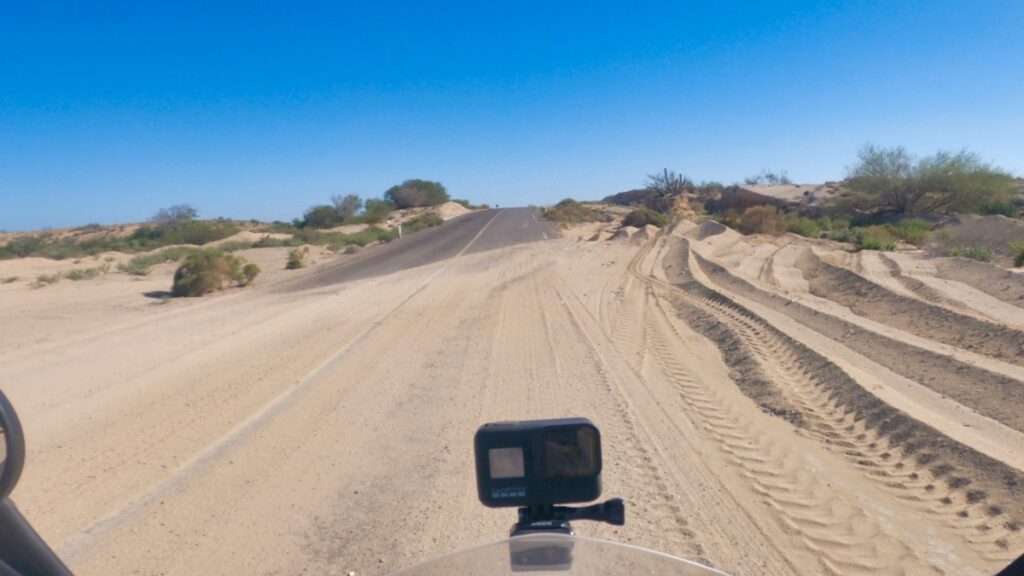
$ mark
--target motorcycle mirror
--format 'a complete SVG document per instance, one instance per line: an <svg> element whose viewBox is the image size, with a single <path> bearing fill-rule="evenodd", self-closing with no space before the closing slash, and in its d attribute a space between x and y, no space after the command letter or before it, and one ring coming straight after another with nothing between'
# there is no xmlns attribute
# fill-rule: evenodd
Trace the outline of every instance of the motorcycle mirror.
<svg viewBox="0 0 1024 576"><path fill-rule="evenodd" d="M11 493L20 478L25 463L25 441L20 422L12 405L4 394L0 390L0 436L2 436L3 454L0 463L0 501L6 499Z"/></svg>

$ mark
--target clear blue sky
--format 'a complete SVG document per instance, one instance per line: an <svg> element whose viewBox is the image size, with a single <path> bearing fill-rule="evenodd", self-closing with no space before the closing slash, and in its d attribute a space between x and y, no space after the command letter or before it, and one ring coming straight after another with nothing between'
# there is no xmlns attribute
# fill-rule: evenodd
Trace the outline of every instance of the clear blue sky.
<svg viewBox="0 0 1024 576"><path fill-rule="evenodd" d="M918 154L967 147L1013 173L1024 174L1024 1L810 2L465 2L195 3L5 2L0 19L0 230L141 220L172 203L193 203L203 216L289 220L335 193L378 196L392 184L414 177L441 180L455 197L505 205L544 204L566 197L595 198L641 185L645 174L668 166L699 180L735 181L764 168L784 169L798 182L841 178L863 144L904 145Z"/></svg>

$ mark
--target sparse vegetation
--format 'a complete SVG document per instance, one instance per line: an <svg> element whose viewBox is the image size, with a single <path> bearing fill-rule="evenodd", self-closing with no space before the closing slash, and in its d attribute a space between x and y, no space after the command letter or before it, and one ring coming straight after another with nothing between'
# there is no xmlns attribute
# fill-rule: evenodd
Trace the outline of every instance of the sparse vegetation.
<svg viewBox="0 0 1024 576"><path fill-rule="evenodd" d="M572 224L586 222L601 221L601 216L599 212L571 198L566 198L561 201L552 207L543 208L542 214L544 218L557 222L563 227L567 227Z"/></svg>
<svg viewBox="0 0 1024 576"><path fill-rule="evenodd" d="M248 262L243 258L216 250L206 249L196 251L186 257L175 273L171 294L176 297L195 297L223 289L226 284L234 284L240 286L248 286L261 272L257 265Z"/></svg>
<svg viewBox="0 0 1024 576"><path fill-rule="evenodd" d="M650 224L659 228L666 226L668 223L668 217L661 213L647 208L637 208L628 214L621 223L625 226L632 226L640 228Z"/></svg>
<svg viewBox="0 0 1024 576"><path fill-rule="evenodd" d="M79 269L73 269L64 275L65 278L72 281L78 281L92 279L109 272L110 268L109 264L105 264L98 267Z"/></svg>
<svg viewBox="0 0 1024 576"><path fill-rule="evenodd" d="M973 245L971 246L953 246L948 249L948 256L955 257L961 257L984 262L991 262L995 255L994 251L984 246Z"/></svg>
<svg viewBox="0 0 1024 576"><path fill-rule="evenodd" d="M199 249L187 247L172 247L158 252L137 256L124 263L118 264L117 269L122 272L133 275L142 276L148 275L151 271L152 266L168 262L176 262L189 255L195 253Z"/></svg>
<svg viewBox="0 0 1024 576"><path fill-rule="evenodd" d="M858 250L867 250L890 251L895 250L896 246L896 242L888 226L876 225L860 228L855 228L852 234L852 238Z"/></svg>
<svg viewBox="0 0 1024 576"><path fill-rule="evenodd" d="M59 282L63 276L59 273L49 275L38 275L35 280L34 287L41 287L53 284Z"/></svg>
<svg viewBox="0 0 1024 576"><path fill-rule="evenodd" d="M442 225L444 221L436 212L427 212L416 217L402 225L403 234L411 234L425 229Z"/></svg>
<svg viewBox="0 0 1024 576"><path fill-rule="evenodd" d="M767 170L764 170L754 175L744 179L744 184L751 185L780 185L793 184L788 175L785 170L777 172Z"/></svg>
<svg viewBox="0 0 1024 576"><path fill-rule="evenodd" d="M17 281L20 278L17 276L9 276L11 277L6 277L1 280L0 283L6 284L10 284Z"/></svg>

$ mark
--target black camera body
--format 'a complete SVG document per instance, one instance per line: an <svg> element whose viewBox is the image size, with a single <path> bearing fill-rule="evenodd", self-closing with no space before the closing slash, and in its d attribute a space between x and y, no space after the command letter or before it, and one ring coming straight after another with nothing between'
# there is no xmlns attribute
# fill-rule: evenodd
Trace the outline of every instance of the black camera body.
<svg viewBox="0 0 1024 576"><path fill-rule="evenodd" d="M600 477L602 463L599 431L590 420L582 417L544 420L492 423L483 425L476 433L474 441L478 494L480 501L488 507L526 507L585 502L597 499L601 494Z"/></svg>

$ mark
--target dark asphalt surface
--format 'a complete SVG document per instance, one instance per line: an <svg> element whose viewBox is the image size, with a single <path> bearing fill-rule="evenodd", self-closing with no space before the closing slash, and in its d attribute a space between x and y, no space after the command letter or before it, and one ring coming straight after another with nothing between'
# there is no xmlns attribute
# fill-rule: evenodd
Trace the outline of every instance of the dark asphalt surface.
<svg viewBox="0 0 1024 576"><path fill-rule="evenodd" d="M372 246L354 255L344 257L293 284L289 283L290 289L304 289L322 287L345 282L384 275L450 258L462 253L477 253L530 242L559 237L558 228L552 223L538 219L531 208L509 208L477 211L449 220L442 225L413 234L387 244Z"/></svg>

